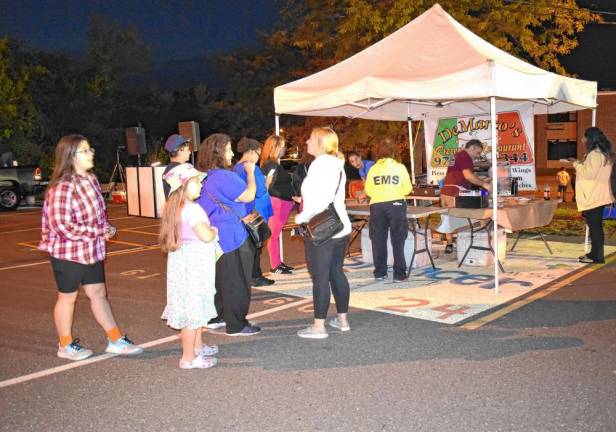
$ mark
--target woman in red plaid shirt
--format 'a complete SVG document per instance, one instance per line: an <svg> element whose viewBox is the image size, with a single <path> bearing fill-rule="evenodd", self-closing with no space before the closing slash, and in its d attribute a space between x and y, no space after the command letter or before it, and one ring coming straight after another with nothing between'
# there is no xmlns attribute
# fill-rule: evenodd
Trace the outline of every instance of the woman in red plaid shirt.
<svg viewBox="0 0 616 432"><path fill-rule="evenodd" d="M120 332L113 316L106 292L104 271L105 241L114 236L116 229L107 221L105 204L97 178L91 171L94 165L94 150L83 135L64 136L56 145L54 170L46 195L42 215L42 238L38 249L48 252L59 292L54 311L54 320L59 339L57 357L73 360L82 360L92 355L92 351L80 345L79 340L72 337L72 323L79 287L83 287L90 300L91 308L96 320L106 332L108 339L106 352L118 354L137 354L144 351Z"/></svg>

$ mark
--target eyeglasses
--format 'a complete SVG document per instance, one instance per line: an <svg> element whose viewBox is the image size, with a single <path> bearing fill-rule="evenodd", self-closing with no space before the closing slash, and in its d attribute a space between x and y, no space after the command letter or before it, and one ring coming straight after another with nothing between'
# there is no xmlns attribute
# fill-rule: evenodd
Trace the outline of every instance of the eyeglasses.
<svg viewBox="0 0 616 432"><path fill-rule="evenodd" d="M95 154L95 149L93 148L88 148L80 150L79 150L74 153L80 153L87 154L87 153L91 154Z"/></svg>

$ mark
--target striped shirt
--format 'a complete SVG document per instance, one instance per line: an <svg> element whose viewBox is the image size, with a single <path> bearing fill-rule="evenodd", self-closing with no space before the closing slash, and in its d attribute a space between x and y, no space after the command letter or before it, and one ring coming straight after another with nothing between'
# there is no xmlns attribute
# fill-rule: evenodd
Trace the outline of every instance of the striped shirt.
<svg viewBox="0 0 616 432"><path fill-rule="evenodd" d="M54 258L86 264L91 264L105 260L105 233L109 224L107 220L105 203L101 192L99 183L94 174L89 173L85 176L74 175L69 179L62 180L47 191L42 213L42 238L38 248L49 253Z"/></svg>

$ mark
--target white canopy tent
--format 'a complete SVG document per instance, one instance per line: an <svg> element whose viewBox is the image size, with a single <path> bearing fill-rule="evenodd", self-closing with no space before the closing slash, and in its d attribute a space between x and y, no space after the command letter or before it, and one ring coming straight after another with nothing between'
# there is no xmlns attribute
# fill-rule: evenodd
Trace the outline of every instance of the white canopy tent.
<svg viewBox="0 0 616 432"><path fill-rule="evenodd" d="M597 83L558 75L541 69L516 58L488 43L464 27L443 10L440 5L435 4L432 8L387 37L353 56L327 69L299 80L275 88L274 93L277 133L279 129L279 114L310 116L341 116L352 118L408 122L411 157L411 175L414 182L414 165L411 121L452 116L490 114L493 142L496 138L496 112L514 110L530 105L535 114L556 113L596 108ZM498 293L498 267L495 259L495 286ZM491 151L492 164L496 167L497 151ZM495 217L493 238L496 243L497 222ZM493 211L496 216L497 200L493 200ZM497 179L494 175L493 190L497 190ZM497 149L495 141L492 148Z"/></svg>

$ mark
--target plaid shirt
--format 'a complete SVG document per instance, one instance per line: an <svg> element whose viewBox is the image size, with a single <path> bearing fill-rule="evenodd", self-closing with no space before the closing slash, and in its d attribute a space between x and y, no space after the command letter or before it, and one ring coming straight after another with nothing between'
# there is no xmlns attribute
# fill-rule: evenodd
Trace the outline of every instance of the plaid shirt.
<svg viewBox="0 0 616 432"><path fill-rule="evenodd" d="M107 220L105 203L101 192L99 183L94 174L89 173L85 176L74 175L69 179L62 180L47 191L42 214L42 238L38 248L56 258L86 264L92 264L105 259L105 233L109 224Z"/></svg>

